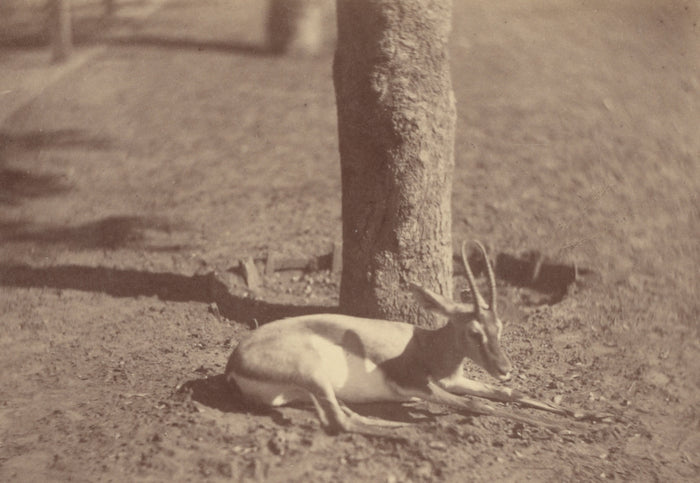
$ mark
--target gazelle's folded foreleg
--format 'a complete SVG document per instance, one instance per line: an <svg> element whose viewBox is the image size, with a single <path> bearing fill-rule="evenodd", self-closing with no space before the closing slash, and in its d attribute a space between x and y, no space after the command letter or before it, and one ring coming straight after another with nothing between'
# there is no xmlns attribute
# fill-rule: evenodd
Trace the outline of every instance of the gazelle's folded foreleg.
<svg viewBox="0 0 700 483"><path fill-rule="evenodd" d="M447 391L434 381L427 384L431 394L422 396L423 399L433 402L445 405L454 409L466 411L480 415L493 416L508 419L532 426L539 427L543 427L557 433L565 429L549 422L548 422L529 417L511 413L503 410L499 408L495 408L485 403L471 400Z"/></svg>
<svg viewBox="0 0 700 483"><path fill-rule="evenodd" d="M500 402L507 402L516 403L523 406L541 410L567 417L571 417L577 420L584 420L599 421L608 418L614 418L611 414L576 411L554 404L534 399L517 389L497 387L483 382L472 380L460 375L460 376L450 378L439 381L439 385L448 392L458 396L466 395L484 398Z"/></svg>
<svg viewBox="0 0 700 483"><path fill-rule="evenodd" d="M542 410L565 416L575 417L575 413L568 409L552 404L534 399L522 392L515 389L498 387L482 382L469 379L463 376L459 376L439 381L439 385L444 389L449 392L456 395L468 395L492 400L500 402L512 402L520 404L524 406Z"/></svg>

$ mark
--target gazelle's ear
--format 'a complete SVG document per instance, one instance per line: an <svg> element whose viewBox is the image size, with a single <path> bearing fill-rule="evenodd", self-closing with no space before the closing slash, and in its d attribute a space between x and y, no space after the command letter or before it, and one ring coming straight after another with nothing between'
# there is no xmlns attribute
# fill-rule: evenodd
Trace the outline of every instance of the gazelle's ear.
<svg viewBox="0 0 700 483"><path fill-rule="evenodd" d="M424 288L414 283L410 283L409 288L418 302L424 309L446 316L450 316L457 312L457 304L450 300L442 296Z"/></svg>

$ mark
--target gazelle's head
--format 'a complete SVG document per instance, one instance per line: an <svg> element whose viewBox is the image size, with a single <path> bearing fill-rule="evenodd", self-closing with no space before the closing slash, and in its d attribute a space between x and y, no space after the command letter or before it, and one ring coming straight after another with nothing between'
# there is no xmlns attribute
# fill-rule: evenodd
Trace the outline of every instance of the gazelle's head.
<svg viewBox="0 0 700 483"><path fill-rule="evenodd" d="M455 302L416 285L410 284L414 294L424 308L446 316L457 332L463 353L493 376L504 381L510 379L512 368L511 361L501 347L500 342L503 325L497 314L496 291L495 275L484 248L479 242L474 241L484 258L489 282L489 300L487 304L477 287L474 276L469 265L466 252L466 241L462 246L461 252L467 279L473 298L473 304Z"/></svg>

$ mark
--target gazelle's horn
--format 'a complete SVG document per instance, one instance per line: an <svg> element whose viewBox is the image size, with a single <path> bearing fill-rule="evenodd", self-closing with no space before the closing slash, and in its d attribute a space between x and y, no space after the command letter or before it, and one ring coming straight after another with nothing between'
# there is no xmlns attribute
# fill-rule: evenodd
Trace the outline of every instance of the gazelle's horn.
<svg viewBox="0 0 700 483"><path fill-rule="evenodd" d="M479 313L484 306L486 305L480 293L476 284L475 279L470 267L466 251L467 245L466 240L462 245L461 251L462 259L464 266L468 283L474 299L475 307L475 312Z"/></svg>
<svg viewBox="0 0 700 483"><path fill-rule="evenodd" d="M495 275L487 254L485 249L481 243L475 240L474 242L477 246L481 252L485 263L487 272L489 284L489 307L491 311L495 313L497 304L496 286Z"/></svg>

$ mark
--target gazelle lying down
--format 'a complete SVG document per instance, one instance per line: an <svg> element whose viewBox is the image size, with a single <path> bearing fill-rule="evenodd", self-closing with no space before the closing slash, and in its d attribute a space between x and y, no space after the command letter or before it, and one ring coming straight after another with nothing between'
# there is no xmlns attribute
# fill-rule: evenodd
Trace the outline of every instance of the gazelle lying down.
<svg viewBox="0 0 700 483"><path fill-rule="evenodd" d="M509 380L513 365L499 344L503 325L497 314L495 275L482 245L475 241L485 260L489 282L488 305L479 292L466 255L466 242L462 247L462 257L473 299L473 304L457 303L416 285L410 286L416 299L424 308L446 316L449 322L437 330L428 330L406 323L367 319L335 314L308 315L280 320L262 326L241 342L230 357L225 371L226 381L235 382L244 396L253 402L270 406L310 400L315 406L320 421L329 432L348 431L367 431L369 426L400 426L404 423L360 416L342 404L387 401L403 402L418 398L474 413L501 416L531 424L542 424L529 418L511 414L464 397L470 395L501 401L508 401L565 415L573 415L570 411L531 399L515 390L495 387L465 378L462 365L468 357L499 380Z"/></svg>

